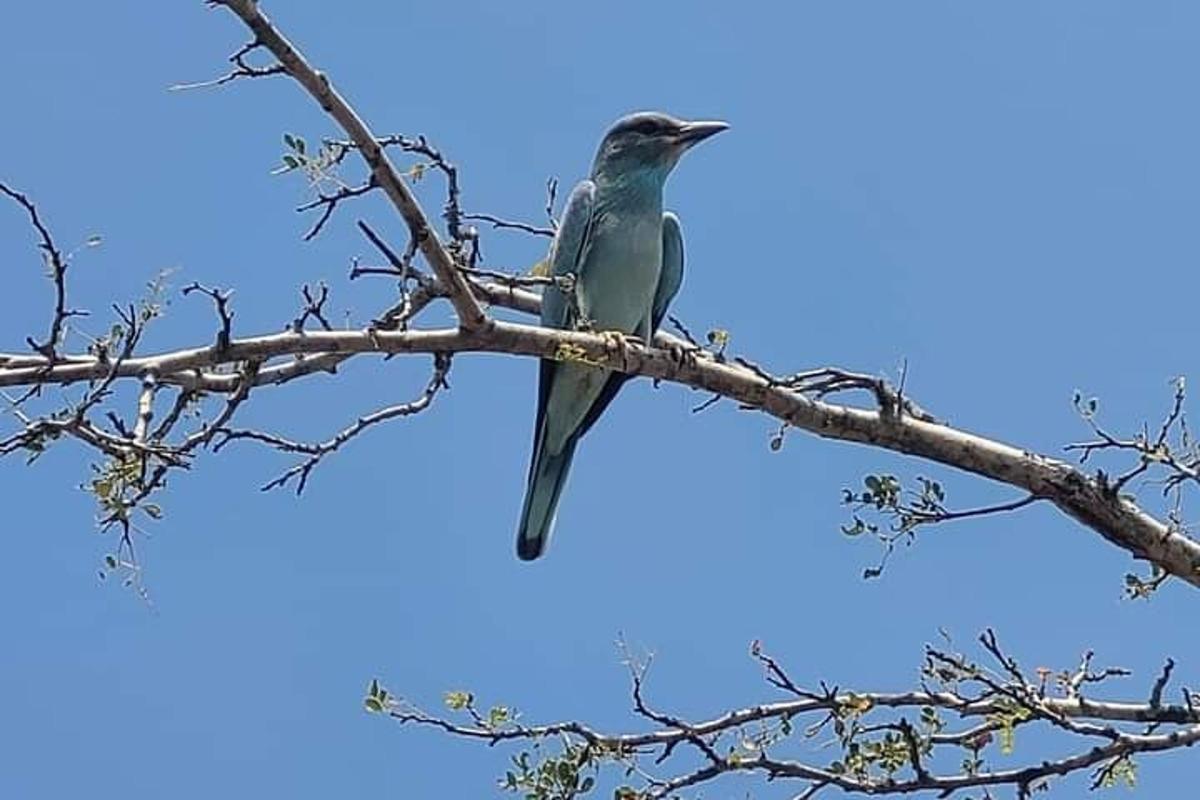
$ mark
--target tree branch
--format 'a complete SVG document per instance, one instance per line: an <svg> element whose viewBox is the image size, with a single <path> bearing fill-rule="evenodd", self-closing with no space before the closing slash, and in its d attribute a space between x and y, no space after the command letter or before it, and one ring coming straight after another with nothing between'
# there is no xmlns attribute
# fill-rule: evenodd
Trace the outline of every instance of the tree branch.
<svg viewBox="0 0 1200 800"><path fill-rule="evenodd" d="M540 797L575 798L580 772L598 773L606 767L643 780L642 788L620 787L614 796L630 798L667 798L684 788L705 785L730 772L759 772L769 780L790 779L810 782L799 797L811 797L830 785L852 794L886 796L928 792L944 798L965 789L1012 785L1023 798L1051 778L1094 768L1093 784L1106 785L1131 775L1135 754L1181 749L1200 742L1200 715L1193 707L1085 699L1076 692L1055 698L1027 683L990 633L980 638L986 650L1001 663L1001 674L994 675L959 654L928 650L929 661L923 673L943 688L902 693L845 692L799 688L755 642L750 654L766 665L768 681L799 699L748 706L697 723L649 709L644 699L645 667L630 666L634 710L652 729L628 733L606 733L578 719L544 725L525 725L508 706L495 706L485 714L471 693L457 690L446 695L448 709L466 715L463 721L429 713L372 682L366 701L368 710L385 713L398 722L433 728L460 739L533 746L535 764L528 749L513 759L505 788ZM989 766L988 758L995 749L1011 760L1017 732L1040 724L1049 724L1074 751L1056 760L1034 760L1027 766L1004 769ZM539 793L538 775L558 774L568 791ZM655 767L676 765L671 777L657 777L641 765L648 757ZM691 749L700 765L670 761L679 748ZM832 720L836 741L813 748L814 742ZM1161 733L1139 733L1128 728L1141 724L1172 727ZM541 741L561 741L560 752L546 752ZM1121 670L1095 674L1095 683L1116 676ZM1087 737L1102 735L1105 743L1095 746ZM955 731L954 726L980 719L986 720ZM1154 683L1158 694L1170 674ZM833 746L836 756L818 755ZM917 724L905 714L919 711Z"/></svg>
<svg viewBox="0 0 1200 800"><path fill-rule="evenodd" d="M422 412L429 407L440 390L448 388L446 379L451 363L450 356L439 353L434 355L434 371L420 397L410 402L388 406L361 417L326 441L312 444L293 441L277 435L249 429L235 430L223 427L215 432L221 439L213 445L213 452L218 452L234 439L261 442L282 452L305 454L308 458L287 470L261 487L263 491L285 487L294 477L297 481L296 495L302 494L312 472L323 459L369 428L380 423Z"/></svg>
<svg viewBox="0 0 1200 800"><path fill-rule="evenodd" d="M598 333L556 330L497 321L486 330L364 330L289 332L230 340L226 348L204 347L127 359L119 366L117 377L137 377L152 369L162 382L211 391L227 391L237 382L233 376L205 373L220 364L302 354L341 358L358 353L426 353L495 352L579 362L674 383L718 394L823 438L860 443L918 457L1006 483L1052 503L1112 543L1192 585L1200 587L1200 543L1151 516L1128 498L1111 493L1105 485L1065 462L944 425L882 411L818 401L744 366L703 356L679 360L669 348L672 338L660 334L656 340L664 349L633 343L615 347L612 338ZM60 363L26 357L19 366L0 365L0 386L66 383L105 377L109 368L97 360L79 356ZM474 289L494 302L531 310L537 295L511 287L477 283ZM258 380L269 383L278 374L264 368Z"/></svg>
<svg viewBox="0 0 1200 800"><path fill-rule="evenodd" d="M32 349L53 361L56 357L56 349L61 341L66 320L74 316L86 316L86 311L68 309L66 305L66 289L65 280L68 267L68 258L56 245L48 229L42 221L35 205L23 194L0 182L0 192L9 197L23 207L39 237L38 247L42 252L47 268L48 274L55 287L55 304L47 338L44 342L38 343L31 337L26 340Z"/></svg>
<svg viewBox="0 0 1200 800"><path fill-rule="evenodd" d="M256 42L270 51L283 67L344 130L370 168L372 181L380 186L408 226L422 253L434 272L446 287L448 296L456 311L461 327L470 332L486 327L488 319L463 277L459 274L456 262L440 241L419 204L366 124L334 88L327 76L313 68L288 39L284 37L265 15L254 0L212 0L213 4L227 7L253 32Z"/></svg>

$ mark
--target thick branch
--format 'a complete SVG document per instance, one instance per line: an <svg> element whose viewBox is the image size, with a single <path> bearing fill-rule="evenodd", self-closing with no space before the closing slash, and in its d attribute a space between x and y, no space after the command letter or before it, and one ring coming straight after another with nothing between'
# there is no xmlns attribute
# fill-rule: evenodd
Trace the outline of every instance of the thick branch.
<svg viewBox="0 0 1200 800"><path fill-rule="evenodd" d="M604 334L555 330L498 321L486 330L454 329L393 331L375 330L290 332L232 340L225 348L206 347L128 359L119 366L119 377L136 377L153 370L161 382L211 390L229 390L236 379L203 372L223 363L305 354L339 358L358 353L420 353L497 352L581 362L684 385L718 394L769 414L794 427L830 439L860 443L915 456L1003 482L1051 502L1116 545L1195 586L1200 586L1200 544L1143 511L1140 507L1069 464L944 425L886 411L869 410L814 400L747 367L706 357L680 356L675 349L646 348L635 343L620 344ZM95 359L81 357L53 364L42 358L26 356L16 365L0 367L0 386L66 383L105 377L111 368ZM527 306L536 295L516 289L492 286L487 289L499 302L512 296L514 305ZM271 369L286 370L292 364L262 369L261 381L270 381Z"/></svg>

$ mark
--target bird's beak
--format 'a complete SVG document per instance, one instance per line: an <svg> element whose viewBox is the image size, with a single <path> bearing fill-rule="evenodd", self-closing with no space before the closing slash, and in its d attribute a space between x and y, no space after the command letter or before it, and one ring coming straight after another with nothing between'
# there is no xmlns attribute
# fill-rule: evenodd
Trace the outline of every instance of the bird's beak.
<svg viewBox="0 0 1200 800"><path fill-rule="evenodd" d="M729 124L722 121L693 121L684 124L677 135L677 140L687 148L729 128Z"/></svg>

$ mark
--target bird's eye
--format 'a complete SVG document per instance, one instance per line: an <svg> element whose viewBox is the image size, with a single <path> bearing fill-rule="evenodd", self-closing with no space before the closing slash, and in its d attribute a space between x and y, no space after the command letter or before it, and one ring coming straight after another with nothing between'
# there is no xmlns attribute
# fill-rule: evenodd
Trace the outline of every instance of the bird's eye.
<svg viewBox="0 0 1200 800"><path fill-rule="evenodd" d="M657 120L651 119L641 120L631 127L632 131L645 136L653 136L661 132L661 125Z"/></svg>

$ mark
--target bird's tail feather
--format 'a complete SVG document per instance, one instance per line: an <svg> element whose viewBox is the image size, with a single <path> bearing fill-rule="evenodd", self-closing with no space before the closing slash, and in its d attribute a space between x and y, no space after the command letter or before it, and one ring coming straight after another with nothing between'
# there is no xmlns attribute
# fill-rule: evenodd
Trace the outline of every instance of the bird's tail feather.
<svg viewBox="0 0 1200 800"><path fill-rule="evenodd" d="M554 454L548 453L543 441L539 442L530 470L524 504L518 530L517 553L522 560L534 560L543 554L551 532L558 502L569 471L578 438L572 435L560 453Z"/></svg>

